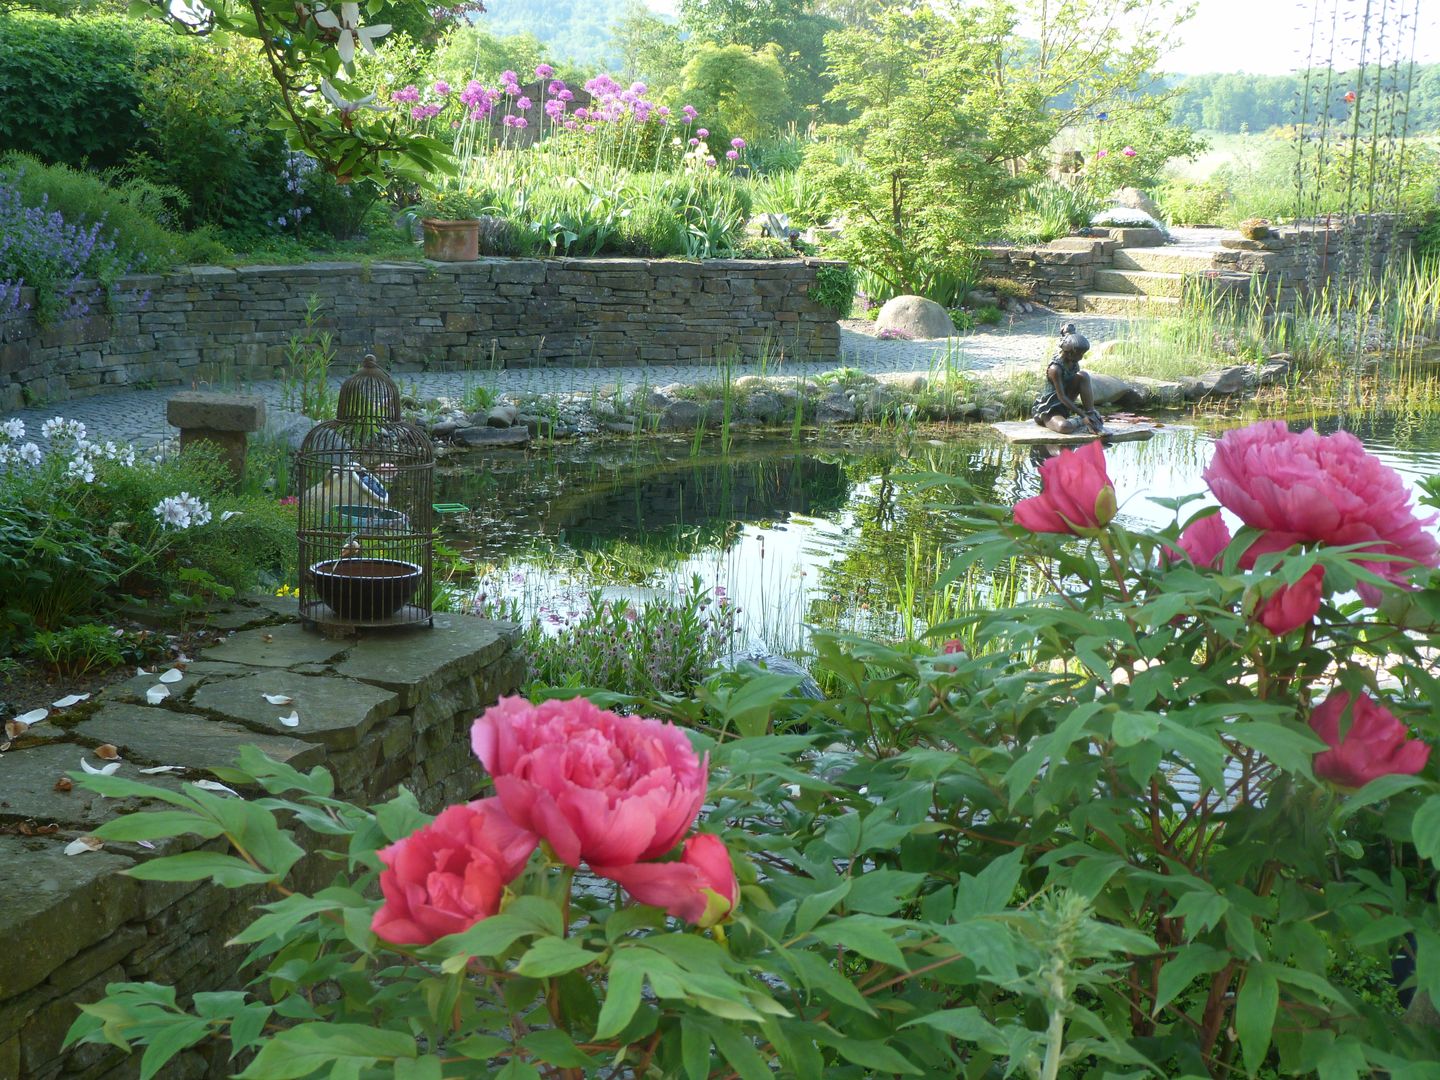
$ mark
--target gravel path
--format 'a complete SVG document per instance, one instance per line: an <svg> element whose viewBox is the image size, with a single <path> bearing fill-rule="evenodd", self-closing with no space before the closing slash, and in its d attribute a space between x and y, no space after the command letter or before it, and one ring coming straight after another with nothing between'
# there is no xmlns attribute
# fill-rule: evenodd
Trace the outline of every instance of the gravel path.
<svg viewBox="0 0 1440 1080"><path fill-rule="evenodd" d="M926 372L942 367L978 371L1013 365L1034 369L1038 380L1045 360L1053 353L1059 326L1072 321L1094 341L1113 334L1121 321L1105 317L1054 313L1040 313L1012 318L1009 323L951 339L924 341L880 340L842 323L840 355L835 361L793 362L764 369L765 375L810 376L841 366L854 367L871 374ZM714 382L719 378L716 365L651 365L626 367L522 369L491 372L396 372L396 379L404 391L420 396L456 397L479 382L502 394L565 394L612 388ZM121 391L0 415L0 419L18 418L26 422L27 438L43 444L39 429L44 420L57 415L83 421L91 438L133 444L138 450L156 446L176 433L165 421L165 402L180 386L160 389ZM198 386L194 389L221 389L260 395L273 410L282 407L282 384L271 379L226 387ZM744 364L738 374L761 374L759 364Z"/></svg>

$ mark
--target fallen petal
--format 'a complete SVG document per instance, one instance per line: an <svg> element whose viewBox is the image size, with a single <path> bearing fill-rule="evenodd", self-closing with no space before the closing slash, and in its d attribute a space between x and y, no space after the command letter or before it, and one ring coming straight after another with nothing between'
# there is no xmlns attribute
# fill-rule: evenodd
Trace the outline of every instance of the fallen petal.
<svg viewBox="0 0 1440 1080"><path fill-rule="evenodd" d="M113 775L120 767L123 762L115 761L100 768L90 765L88 761L82 757L82 769L87 773L93 775Z"/></svg>
<svg viewBox="0 0 1440 1080"><path fill-rule="evenodd" d="M231 510L222 512L219 519L222 523L240 515L244 512Z"/></svg>
<svg viewBox="0 0 1440 1080"><path fill-rule="evenodd" d="M186 767L178 765L161 765L138 770L140 774L149 775L160 774L179 771L184 771Z"/></svg>
<svg viewBox="0 0 1440 1080"><path fill-rule="evenodd" d="M278 717L278 722L283 725L289 727L298 727L300 720L297 711L293 711L287 716Z"/></svg>
<svg viewBox="0 0 1440 1080"><path fill-rule="evenodd" d="M184 676L184 672L176 668L172 668L160 674L159 679L161 683L174 683L180 681Z"/></svg>
<svg viewBox="0 0 1440 1080"><path fill-rule="evenodd" d="M49 710L44 708L38 708L17 716L14 719L27 725L31 725L36 724L44 720L49 715Z"/></svg>
<svg viewBox="0 0 1440 1080"><path fill-rule="evenodd" d="M293 699L289 696L281 694L262 694L266 701L272 705L279 706L292 703Z"/></svg>
<svg viewBox="0 0 1440 1080"><path fill-rule="evenodd" d="M217 781L202 779L191 782L195 786L204 790L225 793L236 797L240 797L238 792L224 784Z"/></svg>
<svg viewBox="0 0 1440 1080"><path fill-rule="evenodd" d="M59 709L63 708L67 708L86 700L92 696L89 692L82 694L74 694L68 695L56 701L52 702L52 707Z"/></svg>
<svg viewBox="0 0 1440 1080"><path fill-rule="evenodd" d="M140 840L135 842L143 848L150 850L156 850L156 845L148 840Z"/></svg>
<svg viewBox="0 0 1440 1080"><path fill-rule="evenodd" d="M100 850L103 846L103 841L93 835L84 835L70 842L63 850L65 855L73 855Z"/></svg>
<svg viewBox="0 0 1440 1080"><path fill-rule="evenodd" d="M95 748L95 755L103 760L110 761L117 760L119 756L117 747L113 744L105 743Z"/></svg>
<svg viewBox="0 0 1440 1080"><path fill-rule="evenodd" d="M8 740L13 740L18 738L26 732L30 726L28 723L18 720L6 721L5 728L5 733Z"/></svg>
<svg viewBox="0 0 1440 1080"><path fill-rule="evenodd" d="M158 704L166 698L170 696L167 686L157 684L147 690L146 695L148 703L153 705Z"/></svg>
<svg viewBox="0 0 1440 1080"><path fill-rule="evenodd" d="M151 675L152 672L142 667L136 667L136 677L143 677Z"/></svg>

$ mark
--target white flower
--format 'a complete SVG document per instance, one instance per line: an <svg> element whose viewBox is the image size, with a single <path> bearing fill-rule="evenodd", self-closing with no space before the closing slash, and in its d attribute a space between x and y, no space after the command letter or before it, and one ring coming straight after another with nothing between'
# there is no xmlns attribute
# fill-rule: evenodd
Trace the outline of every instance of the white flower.
<svg viewBox="0 0 1440 1080"><path fill-rule="evenodd" d="M33 467L39 467L43 458L43 453L35 442L26 442L13 452L15 458Z"/></svg>
<svg viewBox="0 0 1440 1080"><path fill-rule="evenodd" d="M80 421L66 419L58 416L46 421L42 424L41 435L57 444L71 442L78 446L84 444L87 432L85 425Z"/></svg>
<svg viewBox="0 0 1440 1080"><path fill-rule="evenodd" d="M104 445L102 452L104 457L108 460L116 461L127 466L133 466L135 462L135 450L130 446L119 447L112 441L107 441Z"/></svg>
<svg viewBox="0 0 1440 1080"><path fill-rule="evenodd" d="M7 441L17 441L23 438L25 434L25 426L23 421L18 419L11 419L0 424L0 435L4 436Z"/></svg>
<svg viewBox="0 0 1440 1080"><path fill-rule="evenodd" d="M212 518L210 509L202 500L183 491L179 495L162 499L151 511L160 521L162 528L174 528L182 530L207 524Z"/></svg>
<svg viewBox="0 0 1440 1080"><path fill-rule="evenodd" d="M336 49L342 61L347 67L353 63L357 41L366 52L375 55L374 41L391 31L390 24L379 24L367 27L361 25L359 3L346 1L341 3L338 18L333 7L317 7L312 10L316 23L324 29L338 31ZM342 112L353 111L341 108Z"/></svg>
<svg viewBox="0 0 1440 1080"><path fill-rule="evenodd" d="M341 113L347 115L355 112L363 108L378 111L385 111L382 107L373 103L376 97L374 93L368 94L361 98L353 100L344 98L334 86L327 80L322 79L320 85L322 95Z"/></svg>

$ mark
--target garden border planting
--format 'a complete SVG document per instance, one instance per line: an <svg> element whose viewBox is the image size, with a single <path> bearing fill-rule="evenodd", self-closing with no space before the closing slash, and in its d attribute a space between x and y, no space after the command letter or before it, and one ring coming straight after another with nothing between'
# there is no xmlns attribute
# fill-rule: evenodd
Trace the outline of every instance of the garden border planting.
<svg viewBox="0 0 1440 1080"><path fill-rule="evenodd" d="M193 267L175 273L120 278L107 312L42 328L28 310L0 315L0 410L77 398L133 385L175 385L276 377L285 366L291 337L304 333L307 305L314 296L323 315L315 328L331 333L340 364L351 364L369 351L394 370L634 365L714 361L730 354L750 360L765 355L801 360L833 359L839 351L838 313L811 297L822 268L845 264L819 259L768 260L522 259L489 258L470 263L316 263L293 266Z"/></svg>

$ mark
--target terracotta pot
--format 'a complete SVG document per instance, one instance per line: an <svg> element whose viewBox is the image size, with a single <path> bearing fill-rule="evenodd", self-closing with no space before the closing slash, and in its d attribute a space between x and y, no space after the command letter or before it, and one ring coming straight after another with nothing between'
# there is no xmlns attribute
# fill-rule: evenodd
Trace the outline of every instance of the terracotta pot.
<svg viewBox="0 0 1440 1080"><path fill-rule="evenodd" d="M437 261L457 262L477 260L480 223L477 219L457 220L426 219L422 219L425 257Z"/></svg>

